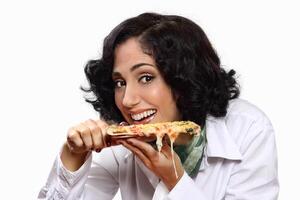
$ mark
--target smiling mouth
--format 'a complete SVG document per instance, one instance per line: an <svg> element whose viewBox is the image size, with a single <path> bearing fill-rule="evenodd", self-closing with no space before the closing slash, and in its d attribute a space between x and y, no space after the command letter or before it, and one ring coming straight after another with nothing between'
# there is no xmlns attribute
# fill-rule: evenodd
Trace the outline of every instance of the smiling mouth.
<svg viewBox="0 0 300 200"><path fill-rule="evenodd" d="M157 111L153 109L149 110L142 112L138 114L132 114L130 115L132 120L136 122L140 122L144 121L148 119L151 120Z"/></svg>

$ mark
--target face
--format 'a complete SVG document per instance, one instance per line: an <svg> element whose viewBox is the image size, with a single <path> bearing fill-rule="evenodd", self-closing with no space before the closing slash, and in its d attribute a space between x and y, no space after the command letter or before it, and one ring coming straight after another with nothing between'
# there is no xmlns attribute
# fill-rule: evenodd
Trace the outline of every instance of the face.
<svg viewBox="0 0 300 200"><path fill-rule="evenodd" d="M125 119L130 124L140 124L162 122L180 120L180 114L170 87L166 83L156 66L154 59L150 56L144 53L140 46L139 41L135 38L131 38L126 41L117 47L115 51L115 59L112 76L115 86L115 103Z"/></svg>

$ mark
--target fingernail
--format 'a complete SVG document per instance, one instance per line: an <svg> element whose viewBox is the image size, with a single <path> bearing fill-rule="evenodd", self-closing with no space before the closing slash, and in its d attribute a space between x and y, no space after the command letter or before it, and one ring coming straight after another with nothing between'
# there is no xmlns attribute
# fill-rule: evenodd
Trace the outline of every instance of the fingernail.
<svg viewBox="0 0 300 200"><path fill-rule="evenodd" d="M128 124L128 123L124 121L123 121L118 125L123 126L129 125Z"/></svg>
<svg viewBox="0 0 300 200"><path fill-rule="evenodd" d="M97 151L96 152L98 153L102 150L99 148L95 150Z"/></svg>

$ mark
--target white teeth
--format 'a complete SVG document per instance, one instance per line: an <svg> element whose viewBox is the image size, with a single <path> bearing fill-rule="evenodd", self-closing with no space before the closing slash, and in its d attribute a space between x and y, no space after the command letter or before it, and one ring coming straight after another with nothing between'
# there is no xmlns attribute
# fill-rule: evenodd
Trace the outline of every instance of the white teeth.
<svg viewBox="0 0 300 200"><path fill-rule="evenodd" d="M141 120L141 119L146 117L156 112L155 110L147 110L149 111L145 111L141 113L137 114L131 114L132 119L137 120Z"/></svg>

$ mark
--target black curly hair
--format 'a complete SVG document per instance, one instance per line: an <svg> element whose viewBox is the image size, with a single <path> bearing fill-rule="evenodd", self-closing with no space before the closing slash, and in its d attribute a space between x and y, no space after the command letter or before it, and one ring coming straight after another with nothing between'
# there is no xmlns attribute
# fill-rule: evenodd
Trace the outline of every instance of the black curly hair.
<svg viewBox="0 0 300 200"><path fill-rule="evenodd" d="M95 99L86 98L86 101L92 104L95 110L99 112L101 117L105 120L119 122L124 120L114 101L114 84L112 78L112 73L114 62L114 52L116 47L124 42L128 39L133 37L137 37L144 52L153 57L160 72L176 97L177 106L182 116L182 120L191 120L204 127L206 118L209 115L216 117L222 117L226 115L229 100L238 97L240 92L238 85L234 77L236 71L232 70L226 72L220 65L220 60L203 30L197 24L186 18L174 15L163 15L155 13L144 13L135 17L127 19L112 30L110 34L105 38L102 53L102 58L95 60L90 60L85 67L85 73L89 84L89 88L80 88L86 92L93 92Z"/></svg>

